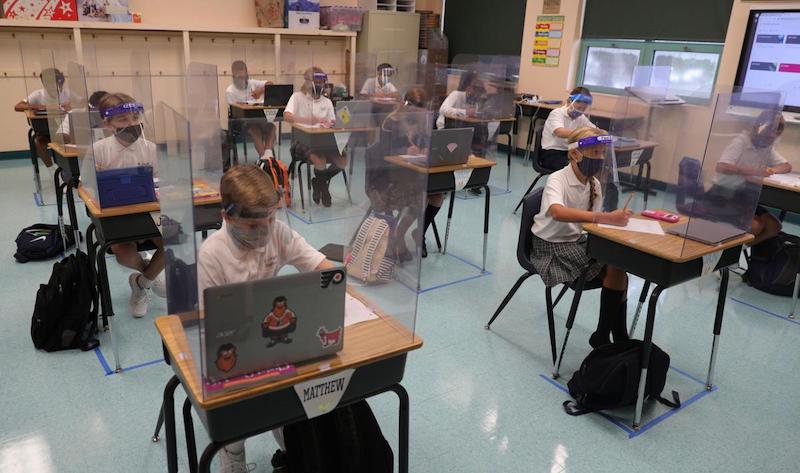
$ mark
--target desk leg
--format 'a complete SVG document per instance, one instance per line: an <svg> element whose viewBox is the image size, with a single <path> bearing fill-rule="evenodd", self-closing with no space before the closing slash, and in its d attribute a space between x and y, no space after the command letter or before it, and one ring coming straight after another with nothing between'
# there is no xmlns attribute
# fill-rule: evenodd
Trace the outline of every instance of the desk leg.
<svg viewBox="0 0 800 473"><path fill-rule="evenodd" d="M796 318L795 313L797 308L798 300L798 293L800 289L800 272L796 276L793 292L792 303L792 307L791 311L788 316L788 318L793 320Z"/></svg>
<svg viewBox="0 0 800 473"><path fill-rule="evenodd" d="M191 411L192 405L188 396L183 405L183 417L187 449L187 453L189 465L189 471L192 473L196 473L198 468L195 436L192 416Z"/></svg>
<svg viewBox="0 0 800 473"><path fill-rule="evenodd" d="M589 268L595 261L591 259L582 272L575 285L575 292L566 324L566 332L553 374L553 379L557 379L560 377L560 373L559 373L568 340L574 321L585 283L586 278L586 274Z"/></svg>
<svg viewBox="0 0 800 473"><path fill-rule="evenodd" d="M525 151L524 160L523 160L526 165L531 153L531 147L533 140L534 130L534 126L536 119L536 115L531 115L526 142L526 147Z"/></svg>
<svg viewBox="0 0 800 473"><path fill-rule="evenodd" d="M447 254L447 246L451 224L453 210L455 197L455 190L450 193L450 200L449 204L447 221L445 235L444 244L442 254Z"/></svg>
<svg viewBox="0 0 800 473"><path fill-rule="evenodd" d="M95 228L94 222L87 227L86 234L86 242L87 256L89 267L91 280L95 285L96 290L99 291L99 285L96 267L97 250L93 235ZM103 325L104 331L107 326L107 321L103 318ZM100 298L98 297L97 303L100 304ZM101 311L98 310L99 315Z"/></svg>
<svg viewBox="0 0 800 473"><path fill-rule="evenodd" d="M652 335L657 303L661 293L665 288L661 286L656 286L651 295L648 309L645 332L642 348L641 369L639 384L633 424L632 426L634 430L638 430L640 426L644 399L644 394L649 365L652 343Z"/></svg>
<svg viewBox="0 0 800 473"><path fill-rule="evenodd" d="M409 398L407 392L399 383L389 388L389 389L396 393L399 399L399 428L398 457L399 473L408 473L409 447Z"/></svg>
<svg viewBox="0 0 800 473"><path fill-rule="evenodd" d="M639 300L632 323L629 333L629 338L633 338L633 335L643 306L646 300L649 291L650 285L650 281L645 281L640 295Z"/></svg>
<svg viewBox="0 0 800 473"><path fill-rule="evenodd" d="M174 406L174 393L180 382L177 376L172 376L166 385L164 390L162 407L164 415L164 423L166 434L166 450L168 469L168 473L177 473L178 469L176 435L176 430Z"/></svg>
<svg viewBox="0 0 800 473"><path fill-rule="evenodd" d="M224 444L216 442L211 442L206 448L201 455L198 467L198 471L202 473L211 473L211 464L216 453L224 447Z"/></svg>
<svg viewBox="0 0 800 473"><path fill-rule="evenodd" d="M79 228L79 224L76 212L73 189L73 185L67 182L66 190L67 208L71 225L73 230L75 240L76 248L81 250L81 236Z"/></svg>
<svg viewBox="0 0 800 473"><path fill-rule="evenodd" d="M105 243L100 246L99 253L97 257L97 262L99 278L98 277L101 304L104 322L114 315L110 292L106 262L106 255L109 246ZM115 363L115 373L122 372L119 354L119 348L115 330L109 320L108 325L111 336L111 340Z"/></svg>
<svg viewBox="0 0 800 473"><path fill-rule="evenodd" d="M729 276L729 271L727 267L720 270L721 276L720 288L718 298L714 327L714 335L712 345L712 349L706 383L706 389L710 391L713 387L713 381L719 337L721 332L721 327L724 315L725 302L726 298Z"/></svg>
<svg viewBox="0 0 800 473"><path fill-rule="evenodd" d="M34 180L35 192L38 197L41 204L44 205L41 182L39 165L38 162L38 151L37 151L34 139L35 135L33 128L31 128L28 133L28 137L31 160L34 174L33 178Z"/></svg>
<svg viewBox="0 0 800 473"><path fill-rule="evenodd" d="M53 177L57 211L57 221L63 244L63 248L65 255L67 250L67 239L63 216L63 187L66 187L66 182L62 187L61 178L61 173L62 171L60 167L56 167Z"/></svg>
<svg viewBox="0 0 800 473"><path fill-rule="evenodd" d="M650 193L651 175L651 165L648 160L645 164L646 169L644 189L644 209L647 209L648 202L648 198Z"/></svg>
<svg viewBox="0 0 800 473"><path fill-rule="evenodd" d="M486 272L485 268L486 264L487 254L487 247L489 226L490 204L490 195L491 193L488 185L483 186L485 197L484 222L483 236L483 240L482 263L481 272L484 273Z"/></svg>

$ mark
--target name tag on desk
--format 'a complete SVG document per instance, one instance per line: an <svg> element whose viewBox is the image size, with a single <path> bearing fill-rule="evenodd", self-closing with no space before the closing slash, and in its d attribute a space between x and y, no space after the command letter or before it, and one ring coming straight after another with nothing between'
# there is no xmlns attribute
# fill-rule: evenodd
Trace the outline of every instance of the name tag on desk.
<svg viewBox="0 0 800 473"><path fill-rule="evenodd" d="M161 217L161 212L159 211L152 211L154 212L150 212L150 214L151 218L159 231L159 232L163 234L162 230Z"/></svg>
<svg viewBox="0 0 800 473"><path fill-rule="evenodd" d="M279 110L277 109L264 109L263 111L266 118L269 122L274 122L277 116Z"/></svg>
<svg viewBox="0 0 800 473"><path fill-rule="evenodd" d="M355 370L353 369L348 369L327 377L314 379L294 385L294 389L301 403L308 418L310 419L330 412L336 408L349 384L351 377Z"/></svg>
<svg viewBox="0 0 800 473"><path fill-rule="evenodd" d="M455 190L458 191L462 190L467 184L471 176L473 169L465 169L461 170L457 170L453 171L455 183Z"/></svg>
<svg viewBox="0 0 800 473"><path fill-rule="evenodd" d="M643 149L640 149L632 151L630 165L633 166L637 164L639 159L642 155L644 151Z"/></svg>

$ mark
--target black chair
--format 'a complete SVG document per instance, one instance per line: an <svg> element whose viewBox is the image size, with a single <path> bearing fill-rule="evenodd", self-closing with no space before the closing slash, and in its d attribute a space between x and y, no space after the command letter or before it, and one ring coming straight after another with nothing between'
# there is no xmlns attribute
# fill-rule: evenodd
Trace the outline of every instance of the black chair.
<svg viewBox="0 0 800 473"><path fill-rule="evenodd" d="M295 172L298 179L298 188L300 193L301 209L305 210L304 192L302 172L302 166L305 165L307 174L307 190L310 195L312 191L311 180L313 167L307 156L310 150L305 144L298 147L298 142L291 146L290 150L291 160L287 170L290 180L294 180ZM347 172L343 170L339 170L337 174L341 173L347 190L348 198L351 202L349 184L347 176ZM351 161L354 158L350 156Z"/></svg>
<svg viewBox="0 0 800 473"><path fill-rule="evenodd" d="M513 127L515 123L510 121L500 122L500 123L496 132L497 136L506 136L508 144L507 153L507 161L509 167L511 163L512 149L515 147L512 141L513 131Z"/></svg>
<svg viewBox="0 0 800 473"><path fill-rule="evenodd" d="M538 174L521 199L512 213L516 214L528 194L533 190L537 183L543 176L551 174L559 169L551 169L543 166L540 161L541 147L543 128L543 127L536 127L535 132L534 147L531 158L533 167Z"/></svg>
<svg viewBox="0 0 800 473"><path fill-rule="evenodd" d="M523 210L517 247L517 258L520 265L526 272L516 282L499 306L485 327L488 331L491 325L510 301L525 280L534 275L538 274L530 259L530 252L532 245L533 235L531 231L535 215L539 213L544 189L540 188L523 197ZM576 281L564 284L555 300L552 299L552 287L546 287L546 305L551 353L554 365L557 357L556 350L555 333L554 310L568 288L575 289ZM584 290L596 289L602 286L596 281L590 281L585 285ZM576 306L572 310L577 310Z"/></svg>

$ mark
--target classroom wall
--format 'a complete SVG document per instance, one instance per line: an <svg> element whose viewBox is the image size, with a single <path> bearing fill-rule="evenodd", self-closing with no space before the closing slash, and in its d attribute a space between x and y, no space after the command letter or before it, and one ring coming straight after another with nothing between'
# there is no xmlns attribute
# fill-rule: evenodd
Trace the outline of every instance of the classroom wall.
<svg viewBox="0 0 800 473"><path fill-rule="evenodd" d="M536 16L542 14L543 0L528 0L525 19L525 26L522 39L519 93L534 93L548 99L555 98L564 99L569 90L575 85L574 78L578 62L583 0L562 0L560 15L565 16L564 33L559 66L555 67L533 66L530 61L532 51ZM712 119L709 107L685 104L680 106L668 106L654 109L651 115L646 109L640 111L643 116L651 116L650 139L659 143L653 158L653 178L670 183L677 182L678 163L683 156L703 158ZM798 8L798 2L757 2L736 0L733 6L720 64L717 82L717 91L729 92L734 81L746 29L749 12L753 9L775 9ZM800 171L800 124L788 124L778 147L779 151L795 168ZM604 110L616 110L625 109L620 97L595 93L594 108ZM518 142L524 145L527 128L527 122L520 129ZM705 171L711 171L708 165Z"/></svg>

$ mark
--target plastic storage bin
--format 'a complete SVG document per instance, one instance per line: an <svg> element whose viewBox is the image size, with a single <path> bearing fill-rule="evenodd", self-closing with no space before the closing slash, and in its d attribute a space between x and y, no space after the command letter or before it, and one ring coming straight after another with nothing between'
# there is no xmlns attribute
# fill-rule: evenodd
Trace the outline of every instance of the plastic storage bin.
<svg viewBox="0 0 800 473"><path fill-rule="evenodd" d="M328 29L336 31L361 31L362 19L366 9L358 7L336 6L325 6L320 9L321 15L320 20L320 24L323 29Z"/></svg>

